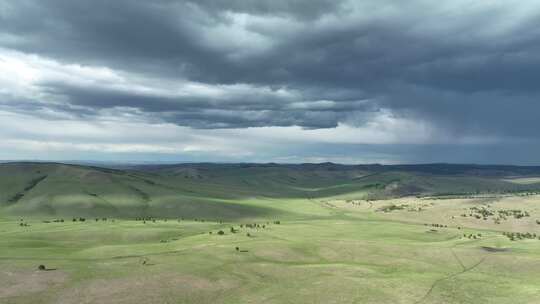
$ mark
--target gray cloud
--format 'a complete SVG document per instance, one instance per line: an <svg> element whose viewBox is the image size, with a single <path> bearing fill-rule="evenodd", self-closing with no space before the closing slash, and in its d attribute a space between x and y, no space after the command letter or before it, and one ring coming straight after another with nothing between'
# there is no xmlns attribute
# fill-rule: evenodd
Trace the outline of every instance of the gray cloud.
<svg viewBox="0 0 540 304"><path fill-rule="evenodd" d="M230 92L226 90L217 97L213 97L201 95L173 96L167 96L141 93L137 94L131 91L67 85L60 83L41 84L42 89L57 99L63 99L69 102L58 110L68 111L84 116L94 116L99 115L101 109L134 109L157 121L161 119L178 125L199 128L233 128L279 126L301 126L305 128L335 128L339 122L346 120L353 111L364 112L376 111L368 101L360 100L355 101L305 100L303 95L283 96L276 92L266 90L260 93L257 88L248 87L239 92ZM28 110L41 106L41 104L27 104L32 105Z"/></svg>
<svg viewBox="0 0 540 304"><path fill-rule="evenodd" d="M75 75L58 77L51 72L33 82L34 95L17 97L0 90L0 108L27 113L47 109L82 119L89 118L98 119L105 112L114 111L128 113L152 122L167 122L182 126L205 129L287 126L300 126L308 129L333 128L341 124L359 127L369 124L378 113L388 112L396 118L423 122L451 137L470 136L523 140L538 144L540 97L538 82L540 78L540 5L534 1L523 1L519 6L506 2L472 2L463 0L441 3L421 1L286 1L126 1L21 0L0 3L0 48L25 54L34 54L58 64L52 70L75 65L85 67L107 67L114 75L111 81L83 81L87 76Z"/></svg>

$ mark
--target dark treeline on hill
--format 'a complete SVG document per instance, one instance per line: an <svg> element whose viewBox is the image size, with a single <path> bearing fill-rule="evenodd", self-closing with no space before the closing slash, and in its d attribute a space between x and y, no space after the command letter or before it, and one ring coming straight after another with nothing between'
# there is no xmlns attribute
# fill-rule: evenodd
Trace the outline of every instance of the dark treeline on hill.
<svg viewBox="0 0 540 304"><path fill-rule="evenodd" d="M194 163L162 164L124 164L101 162L91 162L89 161L81 163L75 162L24 162L2 161L0 165L18 165L22 166L46 164L55 165L68 165L86 167L105 172L115 173L119 170L129 170L155 172L164 172L183 169L214 170L268 168L273 169L278 168L296 170L308 170L347 171L362 170L377 173L393 171L411 172L448 175L466 175L491 177L506 176L518 176L527 175L540 176L540 166L496 165L460 164L437 163L427 164L405 164L395 165L365 164L351 165L328 162L322 163L301 163L297 164L279 163L212 163L208 162Z"/></svg>
<svg viewBox="0 0 540 304"><path fill-rule="evenodd" d="M124 168L155 172L180 170L181 169L191 169L212 171L213 170L253 169L266 168L274 169L279 168L283 169L312 171L315 170L340 171L349 171L362 170L377 173L396 171L448 175L462 175L494 177L503 176L540 175L540 166L489 165L463 164L448 164L444 163L424 164L387 165L375 164L371 164L349 165L327 162L325 163L312 163L290 164L266 163L193 163L171 164L147 165L138 165L124 166Z"/></svg>
<svg viewBox="0 0 540 304"><path fill-rule="evenodd" d="M105 167L70 164L31 162L0 163L0 208L8 213L21 214L38 214L98 217L102 216L131 217L153 216L158 217L184 217L203 218L213 214L225 219L240 218L246 216L267 216L277 211L264 204L253 205L236 203L237 200L252 200L274 198L324 198L337 196L362 199L381 199L413 195L419 196L515 193L531 194L540 191L540 184L532 177L540 177L540 167L481 165L428 164L416 165L345 165L329 163L311 164L236 164L194 163L163 165L118 165ZM533 180L523 183L512 180L525 177Z"/></svg>

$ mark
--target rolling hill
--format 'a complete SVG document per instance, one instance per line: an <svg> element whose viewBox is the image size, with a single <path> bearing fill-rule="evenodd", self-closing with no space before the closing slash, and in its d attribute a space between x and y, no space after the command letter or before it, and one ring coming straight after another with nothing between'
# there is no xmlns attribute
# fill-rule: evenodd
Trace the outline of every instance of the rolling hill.
<svg viewBox="0 0 540 304"><path fill-rule="evenodd" d="M350 166L331 164L192 164L101 167L52 163L11 163L0 165L0 303L7 303L406 303L532 303L540 291L540 207L540 172L534 167L470 166L466 165Z"/></svg>
<svg viewBox="0 0 540 304"><path fill-rule="evenodd" d="M19 162L0 164L0 205L4 213L18 215L95 216L136 217L147 216L162 217L239 218L247 216L266 216L280 211L265 203L245 204L246 200L256 202L266 199L296 199L334 197L379 199L391 197L488 193L540 191L540 182L530 179L540 175L540 167L457 165L440 164L383 166L379 165L342 165L330 163L314 164L214 164L209 163L166 165L140 165L111 168L55 163L43 163ZM527 183L513 182L525 177L534 182Z"/></svg>

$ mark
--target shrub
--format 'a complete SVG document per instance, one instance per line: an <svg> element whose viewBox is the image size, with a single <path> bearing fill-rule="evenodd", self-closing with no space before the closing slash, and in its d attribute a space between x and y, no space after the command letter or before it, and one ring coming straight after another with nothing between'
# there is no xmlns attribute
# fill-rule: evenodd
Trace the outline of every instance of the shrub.
<svg viewBox="0 0 540 304"><path fill-rule="evenodd" d="M38 270L42 271L46 270L46 269L45 265L42 265L42 264L38 266Z"/></svg>
<svg viewBox="0 0 540 304"><path fill-rule="evenodd" d="M224 231L220 230L218 231L218 235L224 235L225 234Z"/></svg>

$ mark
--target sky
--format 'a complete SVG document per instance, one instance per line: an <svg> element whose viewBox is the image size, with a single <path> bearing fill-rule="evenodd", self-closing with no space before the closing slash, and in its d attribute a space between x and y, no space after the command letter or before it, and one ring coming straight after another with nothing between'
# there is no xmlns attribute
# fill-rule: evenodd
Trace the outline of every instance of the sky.
<svg viewBox="0 0 540 304"><path fill-rule="evenodd" d="M204 161L219 162L244 162L427 163L431 162L540 165L540 1L392 0L341 1L337 0L233 0L227 1L107 0L0 0L0 160L72 160L170 162Z"/></svg>

